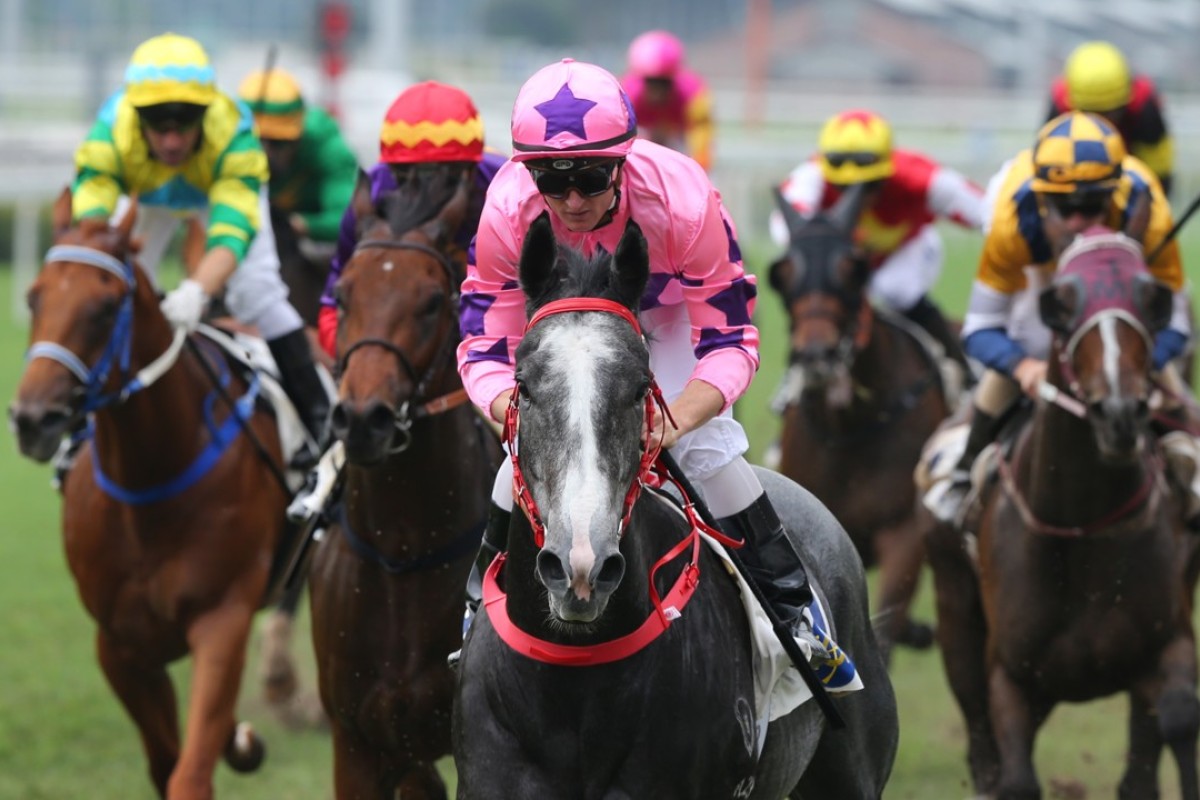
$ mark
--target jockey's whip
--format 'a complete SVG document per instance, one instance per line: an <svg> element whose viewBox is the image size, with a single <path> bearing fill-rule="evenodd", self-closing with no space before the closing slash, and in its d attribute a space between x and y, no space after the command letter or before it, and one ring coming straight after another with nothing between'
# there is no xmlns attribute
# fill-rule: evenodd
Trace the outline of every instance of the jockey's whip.
<svg viewBox="0 0 1200 800"><path fill-rule="evenodd" d="M769 620L774 633L806 684L829 723L835 729L845 728L845 721L834 704L825 686L818 677L796 641L787 625L783 622L767 600L763 591L736 551L726 547L726 555L750 588ZM706 503L668 451L664 449L660 452L659 459L673 478L682 488L705 523L716 529L720 528Z"/></svg>
<svg viewBox="0 0 1200 800"><path fill-rule="evenodd" d="M185 338L190 353L201 366L218 396L224 401L237 420L239 425L253 446L258 456L265 463L286 497L292 497L292 493L282 469L274 460L247 420L237 414L236 405L213 368L199 348L194 338L190 335Z"/></svg>
<svg viewBox="0 0 1200 800"><path fill-rule="evenodd" d="M1151 264L1161 252L1176 236L1181 228L1197 210L1200 206L1200 194L1197 194L1163 239L1146 259L1147 265Z"/></svg>

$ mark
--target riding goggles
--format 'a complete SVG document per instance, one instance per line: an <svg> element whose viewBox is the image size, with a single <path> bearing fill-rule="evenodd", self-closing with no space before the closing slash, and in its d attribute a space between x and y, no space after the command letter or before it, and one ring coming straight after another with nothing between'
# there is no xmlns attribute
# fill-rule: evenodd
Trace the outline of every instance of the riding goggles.
<svg viewBox="0 0 1200 800"><path fill-rule="evenodd" d="M1042 202L1058 216L1065 219L1077 214L1083 217L1088 218L1101 216L1107 213L1111 199L1111 192L1088 192L1063 194L1046 193L1041 195Z"/></svg>
<svg viewBox="0 0 1200 800"><path fill-rule="evenodd" d="M556 172L533 168L529 170L540 193L554 199L564 199L570 188L574 188L584 197L593 197L601 195L611 187L615 176L617 162L613 161L608 163L567 172Z"/></svg>
<svg viewBox="0 0 1200 800"><path fill-rule="evenodd" d="M879 155L874 153L858 152L833 152L822 155L824 159L832 168L837 169L848 163L852 163L856 166L865 167L873 165L877 163L881 160Z"/></svg>
<svg viewBox="0 0 1200 800"><path fill-rule="evenodd" d="M198 105L185 103L165 103L138 109L139 120L144 127L157 133L179 132L184 133L191 131L200 126L205 116L206 108Z"/></svg>

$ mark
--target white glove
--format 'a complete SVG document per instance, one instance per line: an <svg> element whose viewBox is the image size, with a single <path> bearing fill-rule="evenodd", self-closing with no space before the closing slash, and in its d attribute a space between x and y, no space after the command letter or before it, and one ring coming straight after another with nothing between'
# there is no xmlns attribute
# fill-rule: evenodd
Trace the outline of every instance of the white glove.
<svg viewBox="0 0 1200 800"><path fill-rule="evenodd" d="M173 327L183 329L190 333L197 329L209 299L199 283L191 279L185 279L179 286L167 294L160 306L164 315Z"/></svg>

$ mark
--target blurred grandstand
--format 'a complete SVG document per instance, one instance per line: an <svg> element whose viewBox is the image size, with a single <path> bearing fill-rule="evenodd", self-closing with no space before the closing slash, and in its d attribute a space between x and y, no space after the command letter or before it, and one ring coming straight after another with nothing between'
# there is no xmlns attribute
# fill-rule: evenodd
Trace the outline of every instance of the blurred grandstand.
<svg viewBox="0 0 1200 800"><path fill-rule="evenodd" d="M820 121L834 111L852 105L871 106L892 120L902 145L928 151L977 180L985 181L1007 156L1027 143L1047 111L1047 87L1071 48L1089 38L1109 38L1126 52L1134 68L1153 77L1163 91L1177 150L1177 200L1190 198L1200 186L1200 95L1197 82L1200 5L1193 0L854 0L626 0L444 0L418 5L411 0L344 0L332 8L350 11L345 71L336 85L325 77L321 30L331 3L309 0L0 0L0 206L17 205L16 235L3 237L13 252L0 248L0 263L37 264L39 243L30 239L38 209L72 177L71 155L105 96L119 85L127 57L139 41L167 29L195 36L210 50L221 86L231 91L246 72L261 67L271 43L279 47L278 64L296 73L315 102L337 103L347 134L365 164L374 161L379 118L394 95L412 80L433 77L459 84L476 97L492 147L506 151L508 114L517 88L537 67L568 54L621 72L626 43L645 28L669 27L688 43L690 62L713 83L718 122L715 178L745 236L762 236L770 197L766 187L811 150Z"/></svg>

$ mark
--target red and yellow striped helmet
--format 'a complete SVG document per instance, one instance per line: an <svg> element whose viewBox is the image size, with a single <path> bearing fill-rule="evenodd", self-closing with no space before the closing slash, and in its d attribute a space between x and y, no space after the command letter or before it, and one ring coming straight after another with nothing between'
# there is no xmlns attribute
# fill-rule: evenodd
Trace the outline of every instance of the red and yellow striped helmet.
<svg viewBox="0 0 1200 800"><path fill-rule="evenodd" d="M883 179L892 175L895 170L892 154L892 131L890 125L879 115L868 110L854 109L836 114L825 123L819 135L818 147L822 172L826 182L839 185L853 185Z"/></svg>
<svg viewBox="0 0 1200 800"><path fill-rule="evenodd" d="M380 134L380 156L382 162L399 164L482 160L484 137L481 117L470 97L460 89L433 81L427 81L410 87L401 93L387 110Z"/></svg>

